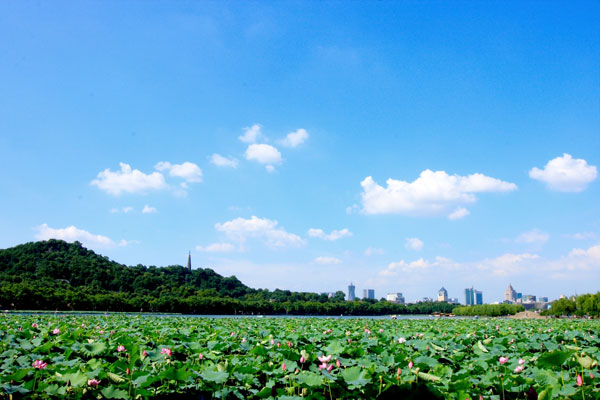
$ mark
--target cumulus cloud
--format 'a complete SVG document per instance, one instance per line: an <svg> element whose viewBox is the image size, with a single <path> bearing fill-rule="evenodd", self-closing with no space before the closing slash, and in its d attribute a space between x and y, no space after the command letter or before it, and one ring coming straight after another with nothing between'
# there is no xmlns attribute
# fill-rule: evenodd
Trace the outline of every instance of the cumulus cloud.
<svg viewBox="0 0 600 400"><path fill-rule="evenodd" d="M562 157L557 157L551 160L545 165L544 169L540 169L536 167L532 168L529 172L530 178L542 181L552 190L566 192L580 192L586 189L589 184L597 178L597 166L588 165L587 160L581 159L573 159L570 154L564 153Z"/></svg>
<svg viewBox="0 0 600 400"><path fill-rule="evenodd" d="M146 204L142 210L142 213L145 214L157 213L158 212L156 208L154 207L152 207Z"/></svg>
<svg viewBox="0 0 600 400"><path fill-rule="evenodd" d="M202 182L202 170L195 163L189 162L185 162L181 164L172 164L169 162L165 162L161 161L155 165L155 169L161 171L168 171L170 176L181 178L188 182L193 183L197 183Z"/></svg>
<svg viewBox="0 0 600 400"><path fill-rule="evenodd" d="M525 271L529 270L528 261L540 259L539 255L527 253L518 254L507 253L498 257L489 259L487 258L480 262L476 263L477 269L488 271L492 273L492 275L501 276L513 275Z"/></svg>
<svg viewBox="0 0 600 400"><path fill-rule="evenodd" d="M150 190L159 190L167 187L164 177L161 173L157 172L146 174L136 169L132 169L130 165L124 163L120 163L121 170L113 172L108 168L98 173L97 178L91 181L91 185L96 186L101 189L112 195L118 196L122 193L145 193Z"/></svg>
<svg viewBox="0 0 600 400"><path fill-rule="evenodd" d="M517 243L534 244L543 244L549 240L549 234L545 232L538 229L534 229L529 231L521 233L515 240Z"/></svg>
<svg viewBox="0 0 600 400"><path fill-rule="evenodd" d="M295 148L303 143L307 140L309 136L308 132L304 129L298 129L297 131L288 133L285 138L279 141L282 146L287 147Z"/></svg>
<svg viewBox="0 0 600 400"><path fill-rule="evenodd" d="M375 182L370 176L364 179L361 183L363 190L362 197L363 213L368 214L398 214L414 216L430 216L445 215L464 216L466 211L456 211L457 206L474 203L477 199L474 194L484 192L508 192L518 189L515 184L490 177L477 173L466 176L454 175L449 175L444 171L423 170L417 179L411 182L389 179L385 188Z"/></svg>
<svg viewBox="0 0 600 400"><path fill-rule="evenodd" d="M335 257L320 256L320 257L315 258L315 262L319 264L328 265L337 264L341 264L342 262L341 260Z"/></svg>
<svg viewBox="0 0 600 400"><path fill-rule="evenodd" d="M470 213L466 208L462 207L461 207L459 208L458 208L450 214L448 215L448 219L453 220L457 220L469 215Z"/></svg>
<svg viewBox="0 0 600 400"><path fill-rule="evenodd" d="M245 127L244 129L244 133L243 135L238 137L239 140L245 143L254 143L262 136L261 131L261 127L259 124L255 124L250 127Z"/></svg>
<svg viewBox="0 0 600 400"><path fill-rule="evenodd" d="M342 238L352 236L352 232L345 228L340 230L334 230L330 232L332 233L327 234L321 229L312 228L308 230L308 236L330 241L335 241Z"/></svg>
<svg viewBox="0 0 600 400"><path fill-rule="evenodd" d="M210 158L210 162L215 165L220 167L224 167L235 168L238 166L238 160L232 157L225 157L220 155L216 153L214 153Z"/></svg>
<svg viewBox="0 0 600 400"><path fill-rule="evenodd" d="M229 238L243 243L249 238L257 238L261 240L270 247L299 246L305 245L305 241L299 236L288 232L282 227L278 227L278 221L252 216L250 219L238 218L222 223L215 224L215 229L226 234Z"/></svg>
<svg viewBox="0 0 600 400"><path fill-rule="evenodd" d="M255 161L262 164L266 164L267 171L272 172L274 169L274 164L280 164L282 161L281 153L274 147L270 145L264 144L251 144L247 149L245 155L246 159L251 161Z"/></svg>
<svg viewBox="0 0 600 400"><path fill-rule="evenodd" d="M38 232L35 235L35 239L40 240L59 239L69 242L80 241L85 247L92 248L107 248L119 246L126 246L133 243L137 243L137 241L132 241L122 240L117 243L108 237L101 235L96 235L81 229L71 226L64 228L55 229L50 227L46 224L42 224L36 228Z"/></svg>
<svg viewBox="0 0 600 400"><path fill-rule="evenodd" d="M417 238L406 238L405 244L405 248L417 251L419 251L423 249L424 243L423 241Z"/></svg>
<svg viewBox="0 0 600 400"><path fill-rule="evenodd" d="M207 252L230 252L234 250L235 250L235 246L229 243L215 243L205 246L196 246L196 250L198 251Z"/></svg>
<svg viewBox="0 0 600 400"><path fill-rule="evenodd" d="M369 256L378 255L382 255L384 254L384 250L380 248L373 247L369 246L364 252L364 255Z"/></svg>

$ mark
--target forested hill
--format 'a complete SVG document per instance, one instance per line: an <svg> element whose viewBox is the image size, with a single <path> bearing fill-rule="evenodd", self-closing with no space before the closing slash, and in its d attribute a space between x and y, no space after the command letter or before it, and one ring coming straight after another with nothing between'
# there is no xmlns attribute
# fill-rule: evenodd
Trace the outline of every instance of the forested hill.
<svg viewBox="0 0 600 400"><path fill-rule="evenodd" d="M452 305L445 303L425 303L406 306L383 301L371 300L344 301L344 293L339 291L333 296L307 292L293 292L286 290L253 289L246 286L235 277L224 277L209 269L196 268L191 271L181 266L156 267L122 265L83 247L80 242L70 243L59 240L50 240L23 244L0 251L0 309L33 310L130 311L168 312L202 314L274 314L369 315L412 313L420 314L434 311L451 312Z"/></svg>
<svg viewBox="0 0 600 400"><path fill-rule="evenodd" d="M180 266L170 266L161 268L139 265L129 267L110 260L84 247L78 242L70 243L60 240L47 240L49 241L31 242L0 251L0 280L3 284L10 283L27 283L37 286L42 285L49 289L55 287L85 288L89 293L118 292L144 296L159 297L162 293L183 297L199 293L238 298L253 291L233 276L226 278L209 269L198 268L190 271Z"/></svg>

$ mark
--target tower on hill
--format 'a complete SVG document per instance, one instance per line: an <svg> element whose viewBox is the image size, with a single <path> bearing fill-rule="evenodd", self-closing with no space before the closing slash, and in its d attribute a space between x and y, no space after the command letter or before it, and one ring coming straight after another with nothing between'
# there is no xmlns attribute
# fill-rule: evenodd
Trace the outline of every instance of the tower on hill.
<svg viewBox="0 0 600 400"><path fill-rule="evenodd" d="M191 271L192 268L191 263L191 250L188 255L187 268L187 269Z"/></svg>

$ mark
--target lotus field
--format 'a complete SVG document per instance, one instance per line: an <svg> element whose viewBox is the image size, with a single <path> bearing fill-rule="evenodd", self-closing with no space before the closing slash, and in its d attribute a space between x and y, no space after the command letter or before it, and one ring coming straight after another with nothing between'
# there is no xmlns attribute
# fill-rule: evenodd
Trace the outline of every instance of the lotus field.
<svg viewBox="0 0 600 400"><path fill-rule="evenodd" d="M193 318L189 317L16 315L6 314L0 321L0 398L141 399L159 398L234 399L369 399L373 398L538 399L559 398L600 399L600 374L598 363L600 356L600 321L568 320L452 319L400 320L299 318Z"/></svg>

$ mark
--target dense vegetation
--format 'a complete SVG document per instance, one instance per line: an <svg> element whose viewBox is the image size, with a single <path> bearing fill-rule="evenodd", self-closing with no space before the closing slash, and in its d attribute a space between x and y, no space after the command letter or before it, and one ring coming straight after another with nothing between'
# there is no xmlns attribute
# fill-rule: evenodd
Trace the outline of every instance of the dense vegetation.
<svg viewBox="0 0 600 400"><path fill-rule="evenodd" d="M589 316L600 317L600 291L595 294L585 294L568 298L562 298L553 302L550 310L548 310L543 314L550 315L555 315L557 316L566 315Z"/></svg>
<svg viewBox="0 0 600 400"><path fill-rule="evenodd" d="M284 314L345 315L420 314L436 311L450 312L453 306L446 303L424 303L406 306L375 300L345 302L343 292L339 291L331 298L323 294L294 292L283 290L252 289L246 286L235 277L223 277L212 270L200 268L191 270L178 266L159 267L138 265L129 267L112 261L85 248L79 242L69 243L59 240L28 243L0 251L0 308L39 310L68 310L154 312L205 314Z"/></svg>
<svg viewBox="0 0 600 400"><path fill-rule="evenodd" d="M513 315L519 312L524 311L524 307L522 305L504 304L486 304L484 305L462 306L456 307L452 310L454 314L460 316L486 316L495 317L500 316Z"/></svg>
<svg viewBox="0 0 600 400"><path fill-rule="evenodd" d="M579 399L600 399L600 354L599 321L593 320L426 319L422 320L293 318L228 318L92 316L14 315L9 313L0 319L0 397L62 399L189 399L274 399L289 400L434 398L495 400L568 398Z"/></svg>

